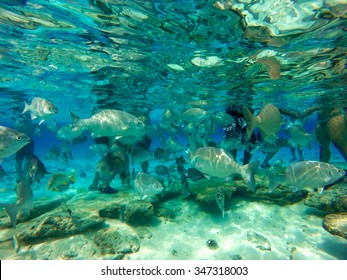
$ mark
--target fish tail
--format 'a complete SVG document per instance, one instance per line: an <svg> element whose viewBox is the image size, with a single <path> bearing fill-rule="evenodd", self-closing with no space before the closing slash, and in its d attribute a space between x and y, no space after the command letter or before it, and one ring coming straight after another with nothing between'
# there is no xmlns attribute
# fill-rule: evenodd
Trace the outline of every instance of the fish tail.
<svg viewBox="0 0 347 280"><path fill-rule="evenodd" d="M30 111L31 107L30 109L30 104L26 103L25 99L24 102L24 108L21 114L23 114L29 111Z"/></svg>
<svg viewBox="0 0 347 280"><path fill-rule="evenodd" d="M256 121L256 117L254 117L250 110L245 106L242 106L243 114L245 119L247 123L246 132L246 140L248 141L250 138L254 129L255 129L257 125Z"/></svg>
<svg viewBox="0 0 347 280"><path fill-rule="evenodd" d="M260 161L255 161L251 163L243 166L242 165L241 174L243 178L246 182L251 191L254 192L256 191L255 183L255 179L254 175L260 163Z"/></svg>
<svg viewBox="0 0 347 280"><path fill-rule="evenodd" d="M1 204L0 206L4 207L6 212L8 215L10 219L12 227L15 228L17 220L17 215L19 208L20 207L16 204Z"/></svg>
<svg viewBox="0 0 347 280"><path fill-rule="evenodd" d="M273 192L278 185L282 184L285 180L285 176L280 174L274 174L269 171L267 171L267 175L269 179L269 192Z"/></svg>

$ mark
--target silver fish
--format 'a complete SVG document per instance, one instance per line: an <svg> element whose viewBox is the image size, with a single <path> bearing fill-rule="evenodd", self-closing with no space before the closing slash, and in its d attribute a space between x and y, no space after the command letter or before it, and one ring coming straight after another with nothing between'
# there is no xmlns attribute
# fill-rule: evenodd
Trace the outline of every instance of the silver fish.
<svg viewBox="0 0 347 280"><path fill-rule="evenodd" d="M76 130L81 130L82 131L87 130L96 136L116 136L120 137L125 136L133 136L142 137L145 133L145 124L138 118L126 112L117 110L108 109L104 109L93 115L87 119L81 119L76 116L77 115L73 115L73 124Z"/></svg>
<svg viewBox="0 0 347 280"><path fill-rule="evenodd" d="M205 110L198 108L190 108L192 109L188 109L182 113L181 118L184 121L188 123L194 123L203 122L208 116L208 112Z"/></svg>
<svg viewBox="0 0 347 280"><path fill-rule="evenodd" d="M271 192L279 185L285 183L290 185L293 189L293 190L309 188L310 189L318 188L322 188L327 185L335 183L336 181L345 176L345 171L331 164L326 163L317 161L301 161L292 164L288 167L284 175L274 174L269 173L269 188Z"/></svg>
<svg viewBox="0 0 347 280"><path fill-rule="evenodd" d="M0 126L0 159L10 156L15 153L30 142L32 140L26 135L18 131L4 126Z"/></svg>
<svg viewBox="0 0 347 280"><path fill-rule="evenodd" d="M262 138L270 143L275 143L276 139L277 139L277 135L280 129L282 118L281 114L277 107L269 103L262 107L259 113L256 117L250 112L248 108L244 106L242 107L244 116L247 123L247 140L249 140L254 129L257 127L259 128Z"/></svg>
<svg viewBox="0 0 347 280"><path fill-rule="evenodd" d="M31 104L29 104L24 101L25 106L23 111L22 114L29 112L31 113L31 118L32 120L37 119L39 119L39 126L45 120L53 115L58 113L58 109L49 101L45 99L36 97L32 100Z"/></svg>
<svg viewBox="0 0 347 280"><path fill-rule="evenodd" d="M225 178L229 177L234 174L240 174L246 182L249 188L253 191L255 191L255 182L254 175L259 165L259 161L256 161L247 165L242 166L235 162L231 155L227 154L223 149L215 147L201 147L193 152L189 151L188 156L190 162L192 166L201 172L206 175L212 176L220 178Z"/></svg>
<svg viewBox="0 0 347 280"><path fill-rule="evenodd" d="M217 187L217 190L215 194L215 199L218 206L222 213L222 217L224 218L225 212L225 196L224 192L221 187Z"/></svg>
<svg viewBox="0 0 347 280"><path fill-rule="evenodd" d="M164 191L164 188L161 182L145 173L141 172L138 172L136 176L134 181L134 185L135 189L139 194L144 196L160 194Z"/></svg>

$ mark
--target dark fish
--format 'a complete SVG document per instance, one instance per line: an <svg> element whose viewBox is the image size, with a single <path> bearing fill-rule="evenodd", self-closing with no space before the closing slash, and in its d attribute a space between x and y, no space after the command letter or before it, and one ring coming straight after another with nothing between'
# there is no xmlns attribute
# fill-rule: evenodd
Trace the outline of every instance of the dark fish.
<svg viewBox="0 0 347 280"><path fill-rule="evenodd" d="M154 157L158 160L160 161L164 161L166 162L170 160L169 157L169 153L165 150L162 148L158 147L155 151L154 153Z"/></svg>
<svg viewBox="0 0 347 280"><path fill-rule="evenodd" d="M224 192L221 187L217 187L217 192L216 190L215 196L216 202L218 206L222 213L222 217L224 218L225 210L225 196Z"/></svg>
<svg viewBox="0 0 347 280"><path fill-rule="evenodd" d="M162 176L170 174L169 173L168 168L166 166L162 165L159 165L155 167L154 172L158 175Z"/></svg>
<svg viewBox="0 0 347 280"><path fill-rule="evenodd" d="M196 182L200 180L205 178L204 174L195 168L188 168L187 170L188 178L189 178L194 182Z"/></svg>
<svg viewBox="0 0 347 280"><path fill-rule="evenodd" d="M34 155L33 155L30 161L28 169L28 173L30 181L33 185L34 182L38 182L39 184L40 180L44 177L44 175L48 173L44 165L39 159L39 158Z"/></svg>

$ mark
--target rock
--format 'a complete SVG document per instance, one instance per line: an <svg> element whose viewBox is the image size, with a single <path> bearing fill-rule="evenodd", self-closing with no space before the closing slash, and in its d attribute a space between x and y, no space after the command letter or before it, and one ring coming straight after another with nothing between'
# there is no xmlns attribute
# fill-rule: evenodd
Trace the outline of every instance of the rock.
<svg viewBox="0 0 347 280"><path fill-rule="evenodd" d="M256 246L256 248L258 248L262 250L266 250L271 251L271 245L268 239L265 237L253 231L248 231L247 234L247 240L255 244Z"/></svg>
<svg viewBox="0 0 347 280"><path fill-rule="evenodd" d="M106 207L99 210L99 216L102 217L113 219L119 219L123 210L123 205L119 204L111 204L113 205L106 206Z"/></svg>
<svg viewBox="0 0 347 280"><path fill-rule="evenodd" d="M136 229L137 236L141 239L150 239L152 237L152 233L146 228L136 228L135 231Z"/></svg>
<svg viewBox="0 0 347 280"><path fill-rule="evenodd" d="M217 186L221 186L224 193L225 199L225 209L228 209L230 205L230 200L236 190L236 188L227 183L223 182L217 182L206 180L202 180L198 182L193 184L192 185L191 190L196 196L196 200L203 209L207 212L214 213L212 214L220 215L221 211L218 206L216 200L216 196Z"/></svg>
<svg viewBox="0 0 347 280"><path fill-rule="evenodd" d="M58 237L67 236L80 233L89 229L94 229L98 227L103 223L103 219L99 217L95 216L87 216L77 215L75 212L70 218L67 214L53 213L49 213L34 219L28 223L24 223L17 227L18 235L18 239L26 243L39 241L43 239L50 238L54 238Z"/></svg>
<svg viewBox="0 0 347 280"><path fill-rule="evenodd" d="M36 201L34 201L32 208L26 214L20 213L17 216L17 224L23 223L24 222L29 221L43 214L53 210L72 198L72 194L68 196L61 196L54 198L46 199L48 198L42 198ZM11 227L11 224L8 215L4 215L0 217L0 229L7 228Z"/></svg>
<svg viewBox="0 0 347 280"><path fill-rule="evenodd" d="M297 202L306 198L308 191L304 190L301 190L294 192L292 190L289 186L281 185L277 187L271 192L269 192L268 183L269 181L267 176L255 175L256 187L256 192L251 192L243 180L236 180L234 185L237 189L234 195L238 195L247 197L252 199L269 203L275 203L279 205L293 204Z"/></svg>
<svg viewBox="0 0 347 280"><path fill-rule="evenodd" d="M333 186L326 190L321 193L317 191L318 192L310 192L305 200L305 204L310 207L312 207L328 212L334 213L347 212L347 191L345 183L341 184L341 183Z"/></svg>
<svg viewBox="0 0 347 280"><path fill-rule="evenodd" d="M323 228L330 233L334 235L337 235L344 238L345 239L347 239L347 212L343 213L335 214L330 214L325 216L323 222Z"/></svg>
<svg viewBox="0 0 347 280"><path fill-rule="evenodd" d="M134 200L129 202L125 209L124 214L124 218L127 224L132 225L142 225L149 224L153 222L154 212L154 208L153 206L150 202L146 201L138 200Z"/></svg>
<svg viewBox="0 0 347 280"><path fill-rule="evenodd" d="M212 180L201 180L190 185L190 189L196 196L196 200L202 207L206 211L220 214L220 210L217 205L215 199L215 193L218 186L222 187L225 197L225 209L229 208L228 204L230 204L230 198L238 196L249 198L255 200L282 205L295 203L303 199L307 196L308 192L304 190L293 192L289 186L278 186L273 192L269 192L268 185L268 178L265 176L255 175L256 183L256 191L254 192L250 191L243 179L237 176L230 182L225 182L225 180L220 180L216 179Z"/></svg>
<svg viewBox="0 0 347 280"><path fill-rule="evenodd" d="M140 248L139 239L134 235L130 232L120 231L117 229L110 228L112 229L105 229L98 231L94 237L94 241L97 246L100 247L102 254L127 254L137 252Z"/></svg>
<svg viewBox="0 0 347 280"><path fill-rule="evenodd" d="M71 237L55 240L48 243L45 242L37 245L32 245L21 250L14 259L31 259L62 260L75 260L96 259L101 257L99 253L99 256L94 243L89 239L83 235L69 236Z"/></svg>

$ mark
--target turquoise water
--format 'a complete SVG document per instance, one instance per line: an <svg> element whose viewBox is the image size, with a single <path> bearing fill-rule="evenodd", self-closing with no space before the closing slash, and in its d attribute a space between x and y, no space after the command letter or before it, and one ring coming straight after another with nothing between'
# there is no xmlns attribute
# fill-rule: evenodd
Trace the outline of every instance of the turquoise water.
<svg viewBox="0 0 347 280"><path fill-rule="evenodd" d="M48 1L40 0L0 0L0 125L28 132L34 143L34 152L44 164L48 172L40 181L32 184L34 205L61 199L63 203L30 219L19 220L14 232L5 211L1 212L1 233L0 256L4 259L92 259L115 258L142 259L234 259L347 259L347 242L342 237L330 234L322 228L322 219L332 211L317 210L304 204L304 198L286 205L248 195L228 194L228 190L240 184L240 178L217 178L211 174L197 183L187 176L191 196L187 196L176 161L181 155L185 160L185 169L193 167L187 154L204 145L224 148L224 120L217 122L215 117L233 105L245 105L259 115L262 107L269 103L280 109L283 118L278 136L290 139L285 129L290 119L282 110L300 113L314 106L316 110L305 119L304 127L309 134L319 125L317 113L335 107L343 119L343 108L347 107L346 82L346 51L347 5L344 0L290 1L235 1L147 1L83 0ZM109 185L119 191L116 195L87 190L92 183L97 164L103 156L90 149L95 142L90 128L83 131L84 139L64 141L56 134L60 128L72 123L70 111L84 120L104 109L127 111L145 124L149 167L147 172L150 176L163 180L166 192L147 201L154 209L153 219L146 223L135 225L118 215L115 219L100 216L100 210L106 207L126 205L133 201L140 205L143 197L134 188L135 175L141 170L141 159L133 159L128 170L129 183L124 185L118 172ZM25 240L25 233L48 217L62 217L69 220L66 208L72 210L72 218L91 220L104 219L100 225L82 231ZM124 236L132 236L138 241L139 250L104 252L95 240L105 230L124 230ZM1 203L15 203L18 198L14 189L16 182L15 154L3 159L1 165L7 174L1 180ZM48 99L59 111L39 125L37 120L30 121L30 113L22 114L25 99L29 104L36 97ZM76 182L63 192L47 191L47 183L55 173L75 174ZM269 162L270 166L281 165L282 171L292 163L289 147L282 147ZM258 249L246 236L251 230L269 239L272 251ZM304 146L304 160L320 161L320 144L315 137L310 147ZM216 186L223 186L225 194L225 214L224 219L214 200ZM335 146L331 145L332 154L328 162L346 170L346 160ZM267 168L258 167L255 177L257 189L267 188ZM265 155L257 142L253 147L251 162L264 161ZM155 172L157 165L163 165L171 170L168 177L162 178ZM196 113L187 120L182 113L191 108L201 108L207 115ZM153 155L159 146L168 153L168 159L160 160ZM201 194L212 192L212 204L206 207L201 200ZM217 250L210 249L205 242L214 238L219 245ZM20 239L20 249L16 253L12 244L14 235ZM332 134L347 130L345 122L340 122ZM130 146L134 147L144 139L137 133ZM242 166L244 145L235 160ZM51 149L56 145L61 155L54 156ZM63 151L69 151L72 156L64 159ZM271 115L267 127L275 126ZM132 150L123 150L125 157ZM78 244L87 244L84 251ZM346 134L341 136L347 144ZM342 195L347 196L345 187Z"/></svg>

